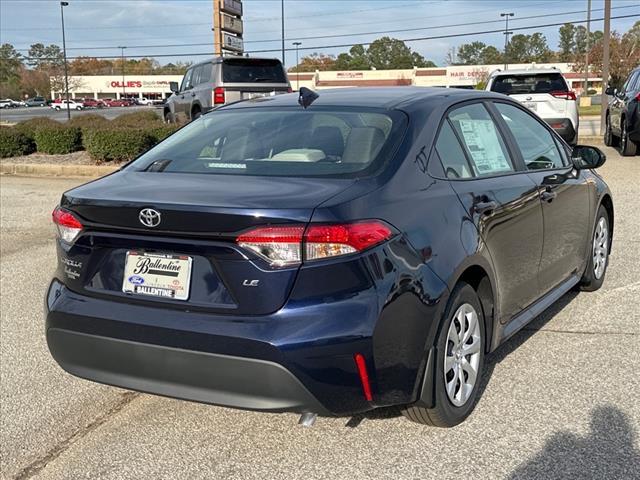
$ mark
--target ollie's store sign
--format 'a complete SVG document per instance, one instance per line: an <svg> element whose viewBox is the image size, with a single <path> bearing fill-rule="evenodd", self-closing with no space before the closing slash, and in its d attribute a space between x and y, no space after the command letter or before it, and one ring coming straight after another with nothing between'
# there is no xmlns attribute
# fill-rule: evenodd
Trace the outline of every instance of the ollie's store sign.
<svg viewBox="0 0 640 480"><path fill-rule="evenodd" d="M142 84L143 85L142 81L137 81L133 80L135 81L124 81L126 82L118 81L112 81L108 84L114 88L142 88Z"/></svg>

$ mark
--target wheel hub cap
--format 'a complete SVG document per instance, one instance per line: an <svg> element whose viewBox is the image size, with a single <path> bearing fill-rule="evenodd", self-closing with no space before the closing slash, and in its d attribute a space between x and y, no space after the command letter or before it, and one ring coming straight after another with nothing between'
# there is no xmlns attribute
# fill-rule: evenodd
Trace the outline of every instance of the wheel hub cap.
<svg viewBox="0 0 640 480"><path fill-rule="evenodd" d="M449 400L456 406L462 406L468 401L474 389L477 379L481 349L481 342L480 329L477 312L471 304L462 304L455 313L448 331L445 351L444 370L445 387Z"/></svg>
<svg viewBox="0 0 640 480"><path fill-rule="evenodd" d="M594 235L593 244L593 264L594 276L599 280L604 273L606 267L608 251L608 243L609 239L608 234L608 228L607 223L604 217L601 217L598 221Z"/></svg>

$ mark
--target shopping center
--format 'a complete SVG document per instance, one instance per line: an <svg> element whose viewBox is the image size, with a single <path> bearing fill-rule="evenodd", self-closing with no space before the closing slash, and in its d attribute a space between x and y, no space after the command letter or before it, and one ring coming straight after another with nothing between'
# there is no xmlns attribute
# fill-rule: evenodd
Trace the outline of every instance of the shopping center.
<svg viewBox="0 0 640 480"><path fill-rule="evenodd" d="M408 85L455 88L475 88L478 83L484 81L491 72L498 69L504 69L504 65L474 65L472 66L456 66L391 70L331 71L302 72L298 74L289 71L289 78L293 89L304 86L315 90L324 88L378 86L404 86ZM182 75L133 75L124 77L116 75L76 76L69 77L70 96L74 98L110 98L133 97L157 99L166 98L171 95L169 83L173 81L180 83ZM578 94L582 93L584 84L584 73L574 72L571 65L566 63L552 63L548 64L510 64L507 69L546 68L557 68L569 83L571 89ZM599 71L589 75L589 89L593 89L600 93L602 85ZM52 99L64 95L59 91L51 91Z"/></svg>

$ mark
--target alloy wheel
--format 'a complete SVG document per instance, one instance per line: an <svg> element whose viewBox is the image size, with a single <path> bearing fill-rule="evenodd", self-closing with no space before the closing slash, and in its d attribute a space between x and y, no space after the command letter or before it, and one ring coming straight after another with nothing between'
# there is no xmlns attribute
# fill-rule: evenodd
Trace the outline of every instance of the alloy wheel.
<svg viewBox="0 0 640 480"><path fill-rule="evenodd" d="M472 305L465 303L458 308L454 315L449 327L445 349L444 372L445 388L450 401L456 406L463 406L469 399L474 389L477 380L481 349L482 347L478 314Z"/></svg>
<svg viewBox="0 0 640 480"><path fill-rule="evenodd" d="M593 262L594 276L599 280L603 275L606 267L608 251L608 245L609 239L607 222L604 217L600 217L595 230L593 242Z"/></svg>

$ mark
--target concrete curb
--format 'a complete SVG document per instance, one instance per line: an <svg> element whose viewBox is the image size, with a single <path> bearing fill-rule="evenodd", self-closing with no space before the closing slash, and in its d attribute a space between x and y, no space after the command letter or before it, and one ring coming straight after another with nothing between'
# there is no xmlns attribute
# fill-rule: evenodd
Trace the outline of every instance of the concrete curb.
<svg viewBox="0 0 640 480"><path fill-rule="evenodd" d="M578 143L581 145L586 145L603 146L603 137L601 136L593 136L579 135L578 139Z"/></svg>
<svg viewBox="0 0 640 480"><path fill-rule="evenodd" d="M41 176L70 177L99 177L113 172L118 170L119 166L78 165L35 164L4 162L0 164L0 174Z"/></svg>

